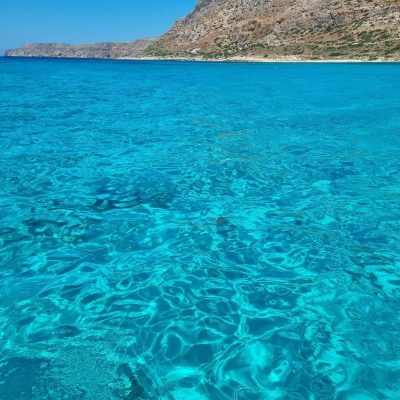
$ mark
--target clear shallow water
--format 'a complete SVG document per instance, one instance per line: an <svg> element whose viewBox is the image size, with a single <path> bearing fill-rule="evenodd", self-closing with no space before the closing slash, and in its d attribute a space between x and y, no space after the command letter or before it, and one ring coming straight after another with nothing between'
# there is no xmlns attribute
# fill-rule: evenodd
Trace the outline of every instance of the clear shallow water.
<svg viewBox="0 0 400 400"><path fill-rule="evenodd" d="M363 400L400 399L400 269L400 65L215 64L2 59L0 65L0 398L5 400L48 399L109 400L113 399L236 400L312 399Z"/></svg>

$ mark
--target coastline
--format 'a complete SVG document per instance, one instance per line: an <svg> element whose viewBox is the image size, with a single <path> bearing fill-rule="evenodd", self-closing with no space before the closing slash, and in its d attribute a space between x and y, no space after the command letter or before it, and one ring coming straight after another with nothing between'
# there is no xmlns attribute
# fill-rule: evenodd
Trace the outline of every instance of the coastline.
<svg viewBox="0 0 400 400"><path fill-rule="evenodd" d="M362 58L334 58L330 59L326 58L322 59L316 59L294 56L289 56L268 58L259 56L235 56L223 58L186 57L173 57L168 56L164 57L158 56L147 56L107 58L99 57L63 57L59 56L55 57L33 56L18 56L2 55L0 58L9 59L15 58L22 59L32 59L36 58L51 59L85 60L107 60L130 61L170 61L193 62L233 63L400 63L400 59L390 59L382 57L374 59Z"/></svg>
<svg viewBox="0 0 400 400"><path fill-rule="evenodd" d="M144 57L130 57L116 58L116 60L153 61L182 61L205 62L236 62L259 63L399 63L400 59L393 59L379 58L372 60L367 58L359 59L361 58L352 59L348 58L344 59L334 58L336 59L311 59L293 56L268 58L257 56L236 56L225 58L212 58L212 59L200 57L155 57L148 56Z"/></svg>

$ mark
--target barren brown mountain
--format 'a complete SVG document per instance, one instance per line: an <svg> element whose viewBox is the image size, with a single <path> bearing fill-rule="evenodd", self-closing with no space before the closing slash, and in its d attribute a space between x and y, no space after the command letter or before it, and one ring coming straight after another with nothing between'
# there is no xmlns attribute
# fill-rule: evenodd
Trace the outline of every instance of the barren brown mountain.
<svg viewBox="0 0 400 400"><path fill-rule="evenodd" d="M308 59L400 60L400 0L198 0L195 10L185 18L176 22L172 29L154 41L145 40L123 43L102 43L91 45L72 46L65 44L31 44L6 52L7 56L65 57L84 58L133 58L156 57L221 59L247 57L269 58Z"/></svg>
<svg viewBox="0 0 400 400"><path fill-rule="evenodd" d="M210 58L230 57L239 55L268 57L295 56L302 58L360 58L373 59L377 58L400 59L400 0L198 0L195 10L184 19L176 22L174 27L146 50L148 54L159 56L200 56Z"/></svg>

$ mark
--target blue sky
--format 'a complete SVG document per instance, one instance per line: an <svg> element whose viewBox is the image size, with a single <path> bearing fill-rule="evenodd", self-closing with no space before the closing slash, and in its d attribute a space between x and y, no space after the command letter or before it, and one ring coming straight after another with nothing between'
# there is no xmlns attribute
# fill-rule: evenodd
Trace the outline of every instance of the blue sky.
<svg viewBox="0 0 400 400"><path fill-rule="evenodd" d="M0 54L2 55L7 48L15 48L26 42L50 42L87 43L102 41L127 41L145 37L155 37L167 30L177 18L181 18L194 8L196 0L69 0L0 0Z"/></svg>

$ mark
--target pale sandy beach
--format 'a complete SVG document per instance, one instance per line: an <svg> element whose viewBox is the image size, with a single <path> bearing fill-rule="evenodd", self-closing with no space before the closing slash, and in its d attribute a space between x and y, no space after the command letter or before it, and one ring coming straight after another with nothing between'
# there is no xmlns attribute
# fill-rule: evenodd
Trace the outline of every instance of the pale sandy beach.
<svg viewBox="0 0 400 400"><path fill-rule="evenodd" d="M233 56L235 57L209 59L198 57L156 57L128 57L116 58L119 60L166 61L185 61L208 62L246 62L269 63L345 63L396 63L400 62L400 59L393 59L379 58L372 60L367 58L347 59L310 59L293 56L274 58L269 58L254 56Z"/></svg>

